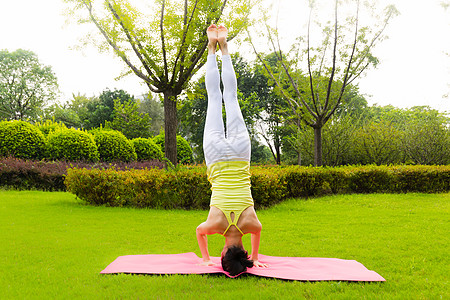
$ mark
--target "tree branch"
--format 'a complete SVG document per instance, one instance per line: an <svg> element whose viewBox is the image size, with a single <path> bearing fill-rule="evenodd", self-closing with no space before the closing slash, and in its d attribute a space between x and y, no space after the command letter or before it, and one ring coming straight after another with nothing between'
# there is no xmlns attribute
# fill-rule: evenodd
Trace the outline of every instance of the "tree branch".
<svg viewBox="0 0 450 300"><path fill-rule="evenodd" d="M167 56L165 44L164 32L163 21L164 23L164 18L165 0L162 1L161 13L160 22L160 26L161 40L163 57L164 65L164 79L166 80L166 84L168 81L168 71Z"/></svg>
<svg viewBox="0 0 450 300"><path fill-rule="evenodd" d="M319 111L314 91L313 80L313 76L311 68L310 49L310 28L311 18L313 7L311 3L311 5L310 12L308 21L307 32L307 52L308 70L309 76L310 88L313 104L317 115L319 115Z"/></svg>
<svg viewBox="0 0 450 300"><path fill-rule="evenodd" d="M133 71L137 76L144 80L152 91L157 93L161 91L152 87L150 88L149 82L151 82L151 79L144 74L137 68L131 63L127 57L111 39L104 29L101 26L96 19L93 13L92 9L92 5L89 1L84 1L83 3L87 9L89 13L91 21L92 21L99 30L106 40L109 45L113 48L115 52Z"/></svg>
<svg viewBox="0 0 450 300"><path fill-rule="evenodd" d="M331 73L328 84L326 97L325 102L325 104L323 108L326 113L328 109L329 100L331 95L331 90L336 70L336 61L337 53L336 55L337 50L338 30L338 12L337 14L338 8L338 0L336 0L335 3L335 36L333 54L332 72Z"/></svg>
<svg viewBox="0 0 450 300"><path fill-rule="evenodd" d="M199 43L199 45L193 53L193 54L189 60L191 63L189 67L184 74L180 74L180 79L176 88L180 90L187 80L191 77L193 73L199 70L205 63L198 64L198 63L202 57L207 46L208 42L207 38L205 38L203 43ZM219 16L212 20L207 18L207 22L202 32L205 32L204 37L206 37L206 29L210 26L211 22L217 23L221 16L228 0L224 0L222 7L220 8L220 12Z"/></svg>
<svg viewBox="0 0 450 300"><path fill-rule="evenodd" d="M119 15L110 2L111 1L107 1L108 5L108 7L116 20L117 20L122 28L122 29L126 35L129 42L132 47L135 54L141 62L145 69L153 80L155 82L158 84L160 83L159 79L156 77L148 66L146 62L142 56L140 51L136 48L136 43L142 52L143 48L142 46L139 42L136 36L134 34L134 41L129 30L125 26L125 25Z"/></svg>
<svg viewBox="0 0 450 300"><path fill-rule="evenodd" d="M383 33L389 22L389 21L392 17L393 13L391 12L390 12L383 26L373 38L370 43L366 48L363 53L364 53L361 57L359 61L356 65L354 69L357 70L366 59L369 55L370 51L374 46L376 41L380 38L381 34ZM352 80L352 81L359 76L362 72L359 72ZM367 65L362 69L364 70L367 66ZM359 2L358 0L358 4L359 6ZM351 79L351 74L350 77Z"/></svg>
<svg viewBox="0 0 450 300"><path fill-rule="evenodd" d="M297 108L299 108L303 115L304 113L300 105L294 100L286 94L284 90L279 83L278 80L276 80L274 75L270 68L262 58L260 54L257 51L255 46L251 38L251 34L247 31L250 43L258 59L263 65L266 70L272 79L275 83L283 97L286 99L293 113L299 117L299 118L304 120L307 125L312 126L313 124L306 119L301 115L298 114L297 109Z"/></svg>
<svg viewBox="0 0 450 300"><path fill-rule="evenodd" d="M197 7L198 1L198 0L195 3L192 12L190 16L189 21L187 21L188 7L188 0L185 0L185 5L184 18L183 23L184 21L184 28L183 35L180 47L175 60L173 71L173 76L171 82L172 83L174 82L176 75L176 70L178 62L181 56L180 74L184 73L183 72L184 68L183 62L184 63L185 54L183 52L185 45L187 34L195 12Z"/></svg>
<svg viewBox="0 0 450 300"><path fill-rule="evenodd" d="M357 8L355 26L355 32L353 45L352 50L344 77L339 96L333 108L327 115L324 120L326 122L332 116L339 105L342 99L342 97L348 84L348 78L350 70L353 60L354 54L356 50L357 40L358 36L359 14L359 0L357 2Z"/></svg>

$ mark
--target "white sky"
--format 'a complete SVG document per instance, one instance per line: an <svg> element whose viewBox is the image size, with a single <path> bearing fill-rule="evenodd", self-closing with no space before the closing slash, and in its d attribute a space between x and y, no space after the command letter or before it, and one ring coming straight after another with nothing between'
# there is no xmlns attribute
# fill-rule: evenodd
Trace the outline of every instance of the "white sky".
<svg viewBox="0 0 450 300"><path fill-rule="evenodd" d="M390 38L381 43L375 51L381 62L377 69L368 70L367 76L359 80L360 91L368 96L369 104L392 105L403 108L419 105L428 105L442 111L450 111L450 98L443 98L450 90L450 57L445 54L450 52L450 8L446 11L440 5L441 0L392 0L402 14L395 18L386 31ZM41 62L52 67L57 76L62 94L60 101L70 100L72 93L80 93L90 96L99 94L106 88L115 89L123 89L136 96L147 92L146 86L135 76L129 76L119 81L114 80L124 69L123 63L111 54L100 53L91 46L83 50L71 50L78 42L78 38L84 33L78 25L64 26L66 18L62 13L66 5L60 0L19 0L9 1L3 0L0 9L0 49L15 50L19 48L30 50L37 54ZM297 28L304 23L296 13L305 6L299 4L302 0L282 0L280 13L282 18L284 33L291 34L289 28Z"/></svg>

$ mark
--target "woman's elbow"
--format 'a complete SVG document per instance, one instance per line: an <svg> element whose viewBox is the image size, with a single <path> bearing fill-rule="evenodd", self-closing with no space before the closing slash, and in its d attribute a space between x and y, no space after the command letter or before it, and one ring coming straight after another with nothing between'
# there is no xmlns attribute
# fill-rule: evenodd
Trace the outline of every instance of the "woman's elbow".
<svg viewBox="0 0 450 300"><path fill-rule="evenodd" d="M198 226L197 225L196 231L197 235L205 235L206 233L205 227L203 223L201 224Z"/></svg>
<svg viewBox="0 0 450 300"><path fill-rule="evenodd" d="M262 224L258 221L255 225L254 232L256 233L260 233L262 230Z"/></svg>

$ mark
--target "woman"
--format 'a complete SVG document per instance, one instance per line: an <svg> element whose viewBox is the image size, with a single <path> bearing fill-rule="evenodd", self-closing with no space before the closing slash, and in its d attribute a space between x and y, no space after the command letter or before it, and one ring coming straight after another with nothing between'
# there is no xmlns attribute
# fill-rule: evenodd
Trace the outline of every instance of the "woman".
<svg viewBox="0 0 450 300"><path fill-rule="evenodd" d="M208 95L208 104L204 135L204 151L207 168L208 178L212 185L212 194L209 214L207 220L197 227L196 233L203 260L202 265L214 265L209 256L207 241L207 235L219 233L225 237L225 245L222 252L221 259L223 269L233 276L245 271L247 267L267 267L258 261L258 255L260 240L261 224L258 219L255 211L250 189L250 140L237 99L237 85L236 78L227 46L227 36L228 30L223 26L218 27L213 24L207 29L208 41L208 54L206 66L206 87ZM222 116L222 94L220 88L220 76L215 55L217 43L222 53L222 66L223 98L225 105L227 125L226 136ZM242 235L251 233L251 242L252 252L250 258L242 245Z"/></svg>

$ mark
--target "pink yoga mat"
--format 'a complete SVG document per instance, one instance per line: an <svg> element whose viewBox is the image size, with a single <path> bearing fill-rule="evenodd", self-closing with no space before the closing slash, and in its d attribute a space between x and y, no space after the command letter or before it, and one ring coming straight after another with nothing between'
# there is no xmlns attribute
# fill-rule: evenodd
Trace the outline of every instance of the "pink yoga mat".
<svg viewBox="0 0 450 300"><path fill-rule="evenodd" d="M248 268L245 273L266 277L276 278L289 280L312 281L385 281L385 279L375 272L367 269L364 265L354 260L347 260L330 258L279 257L260 255L260 262L268 264L268 268ZM125 273L148 274L196 274L223 273L230 277L228 273L224 271L220 265L220 257L211 257L213 262L218 264L215 266L199 266L201 259L193 252L189 253L162 255L136 255L120 256L104 269L100 274Z"/></svg>

